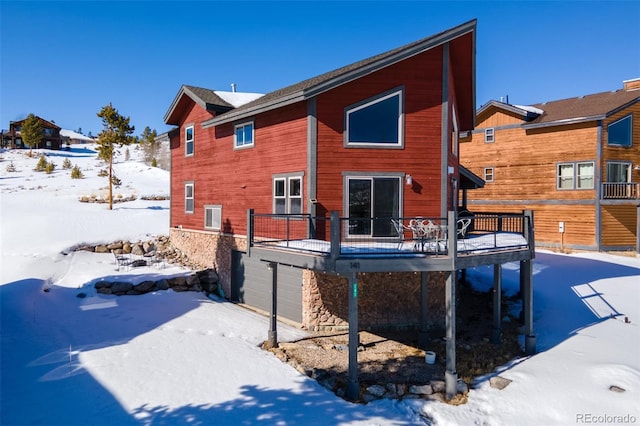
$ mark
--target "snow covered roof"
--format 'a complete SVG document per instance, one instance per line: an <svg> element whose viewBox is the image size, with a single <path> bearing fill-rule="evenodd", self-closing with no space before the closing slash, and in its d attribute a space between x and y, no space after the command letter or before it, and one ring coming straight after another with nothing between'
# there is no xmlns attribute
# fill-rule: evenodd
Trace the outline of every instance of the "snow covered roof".
<svg viewBox="0 0 640 426"><path fill-rule="evenodd" d="M523 105L516 105L514 104L513 106L520 109L536 114L541 115L544 113L544 110L537 108L533 106Z"/></svg>
<svg viewBox="0 0 640 426"><path fill-rule="evenodd" d="M94 139L91 138L71 130L61 129L59 134L63 137L66 137L70 139L76 140L80 140L88 142L94 142Z"/></svg>
<svg viewBox="0 0 640 426"><path fill-rule="evenodd" d="M214 93L226 102L237 108L261 97L265 94L257 93L240 92L218 91L214 91Z"/></svg>

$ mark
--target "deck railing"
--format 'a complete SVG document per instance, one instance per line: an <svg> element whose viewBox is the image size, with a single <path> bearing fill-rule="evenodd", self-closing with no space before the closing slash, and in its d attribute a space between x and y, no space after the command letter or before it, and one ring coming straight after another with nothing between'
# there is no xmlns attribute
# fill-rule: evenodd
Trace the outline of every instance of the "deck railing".
<svg viewBox="0 0 640 426"><path fill-rule="evenodd" d="M435 217L429 218L419 217L393 218L389 217L343 218L339 217L337 212L333 212L330 217L313 217L308 214L256 214L250 209L248 213L249 229L249 243L251 247L263 247L294 250L337 257L353 256L448 255L452 243L460 254L528 247L530 249L534 248L532 216L527 214L475 213L464 237L457 232L451 232L448 225L453 215L448 218ZM412 221L419 220L436 228L427 234L420 234L410 227ZM405 228L401 231L394 226L394 222L403 224Z"/></svg>
<svg viewBox="0 0 640 426"><path fill-rule="evenodd" d="M602 184L602 192L601 190L602 199L617 199L636 200L640 199L640 183L610 183L606 182Z"/></svg>

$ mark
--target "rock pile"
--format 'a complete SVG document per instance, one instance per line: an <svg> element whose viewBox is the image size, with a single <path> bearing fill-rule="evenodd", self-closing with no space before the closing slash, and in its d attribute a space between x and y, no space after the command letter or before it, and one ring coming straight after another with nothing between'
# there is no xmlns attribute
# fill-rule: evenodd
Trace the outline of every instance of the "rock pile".
<svg viewBox="0 0 640 426"><path fill-rule="evenodd" d="M139 295L155 291L172 289L177 292L190 291L202 292L219 295L218 276L214 270L209 269L199 271L187 276L183 276L168 278L163 278L156 280L148 280L135 284L125 281L110 281L102 280L95 283L94 286L99 294L128 295Z"/></svg>

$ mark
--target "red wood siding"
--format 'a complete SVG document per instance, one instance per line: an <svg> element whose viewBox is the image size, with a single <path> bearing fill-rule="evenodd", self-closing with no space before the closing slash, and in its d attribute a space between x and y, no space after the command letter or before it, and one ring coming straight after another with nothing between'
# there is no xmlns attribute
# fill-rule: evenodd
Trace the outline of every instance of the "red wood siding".
<svg viewBox="0 0 640 426"><path fill-rule="evenodd" d="M442 78L442 48L438 47L409 59L317 96L318 133L318 190L319 210L329 211L336 210L343 212L343 171L362 172L402 172L411 174L413 178L413 188L404 185L404 215L440 216L440 162ZM392 89L404 85L404 149L345 148L343 138L345 107Z"/></svg>

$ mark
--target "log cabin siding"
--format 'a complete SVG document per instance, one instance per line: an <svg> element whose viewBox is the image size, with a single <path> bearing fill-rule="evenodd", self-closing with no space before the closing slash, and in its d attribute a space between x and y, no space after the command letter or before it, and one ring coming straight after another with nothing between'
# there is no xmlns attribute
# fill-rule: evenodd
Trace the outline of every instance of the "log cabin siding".
<svg viewBox="0 0 640 426"><path fill-rule="evenodd" d="M366 76L356 81L317 96L318 140L317 156L318 172L318 199L323 201L319 211L343 210L343 172L394 172L411 174L414 182L412 187L404 186L404 215L438 216L440 212L441 127L442 73L442 48L438 47ZM398 87L404 87L404 145L401 149L391 148L364 148L344 147L345 108L361 101ZM431 76L426 80L425 75Z"/></svg>

